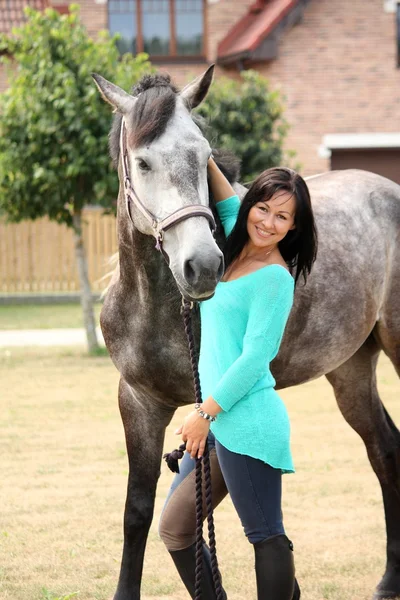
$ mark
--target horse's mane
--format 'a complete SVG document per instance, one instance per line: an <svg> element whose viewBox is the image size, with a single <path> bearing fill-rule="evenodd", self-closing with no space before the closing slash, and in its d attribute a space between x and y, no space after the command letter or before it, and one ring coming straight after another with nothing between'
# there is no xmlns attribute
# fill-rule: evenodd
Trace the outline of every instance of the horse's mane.
<svg viewBox="0 0 400 600"><path fill-rule="evenodd" d="M144 75L132 88L131 95L137 98L134 111L130 116L132 133L127 143L132 147L151 143L164 133L168 122L174 112L178 90L171 82L170 76L165 74L155 74L151 75ZM121 122L123 117L117 113L113 120L109 138L109 146L114 165L118 166Z"/></svg>
<svg viewBox="0 0 400 600"><path fill-rule="evenodd" d="M143 144L149 144L163 134L169 120L174 113L177 95L179 91L171 82L170 76L166 74L153 74L144 76L132 87L131 94L138 99L131 120L133 134L128 141L130 147L136 147ZM220 150L213 150L214 156L218 165L231 183L238 181L239 176L240 162L233 154ZM109 137L109 145L111 157L116 168L118 165L120 146L120 135L122 116L117 113L114 117ZM196 116L194 120L202 130L202 121Z"/></svg>

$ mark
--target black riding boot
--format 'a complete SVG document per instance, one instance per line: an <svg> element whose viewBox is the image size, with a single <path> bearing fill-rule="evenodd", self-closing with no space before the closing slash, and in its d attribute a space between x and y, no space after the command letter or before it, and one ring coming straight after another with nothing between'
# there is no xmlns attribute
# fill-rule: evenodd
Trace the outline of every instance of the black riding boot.
<svg viewBox="0 0 400 600"><path fill-rule="evenodd" d="M169 551L182 581L189 593L191 598L195 599L195 576L196 554L196 548L194 544L186 549L175 551ZM202 590L202 600L216 600L217 596L215 591L212 574L210 552L205 542L203 545L203 560L202 583L201 592ZM227 598L225 591L223 591L223 598L226 600Z"/></svg>
<svg viewBox="0 0 400 600"><path fill-rule="evenodd" d="M297 579L295 579L294 591L293 595L292 600L300 600L301 596L301 592Z"/></svg>
<svg viewBox="0 0 400 600"><path fill-rule="evenodd" d="M289 539L284 535L278 535L254 544L256 577L257 583L257 600L293 600L295 589L295 574L293 554L293 546Z"/></svg>

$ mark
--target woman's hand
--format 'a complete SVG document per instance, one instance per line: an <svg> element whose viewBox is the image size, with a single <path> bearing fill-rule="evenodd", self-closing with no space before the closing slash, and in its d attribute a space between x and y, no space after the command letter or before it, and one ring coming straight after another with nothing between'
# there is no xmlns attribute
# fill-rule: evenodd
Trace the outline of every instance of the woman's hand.
<svg viewBox="0 0 400 600"><path fill-rule="evenodd" d="M196 457L200 458L203 456L210 425L210 421L203 418L195 411L193 411L186 417L182 426L174 432L178 435L182 433L182 439L186 444L186 449L190 454L192 458Z"/></svg>

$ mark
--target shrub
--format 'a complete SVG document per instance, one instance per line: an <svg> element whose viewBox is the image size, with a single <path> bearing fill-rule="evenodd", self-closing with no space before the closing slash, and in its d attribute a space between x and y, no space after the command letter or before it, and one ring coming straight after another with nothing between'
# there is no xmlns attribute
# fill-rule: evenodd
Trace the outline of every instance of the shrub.
<svg viewBox="0 0 400 600"><path fill-rule="evenodd" d="M283 116L283 103L279 91L270 89L269 82L254 70L248 70L241 73L239 81L223 78L215 81L204 103L199 108L198 112L206 121L206 134L213 147L219 147L232 152L242 160L241 174L245 182L253 179L267 168L283 164L286 160L283 149L283 143L289 126Z"/></svg>

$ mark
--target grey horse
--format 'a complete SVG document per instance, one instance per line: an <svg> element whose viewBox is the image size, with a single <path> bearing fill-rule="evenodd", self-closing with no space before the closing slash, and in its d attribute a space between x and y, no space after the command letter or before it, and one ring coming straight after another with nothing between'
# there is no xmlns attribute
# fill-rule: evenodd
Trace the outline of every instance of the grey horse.
<svg viewBox="0 0 400 600"><path fill-rule="evenodd" d="M213 76L211 68L179 92L162 76L146 76L129 94L99 76L94 76L102 95L117 111L110 137L111 154L119 165L120 189L118 205L119 264L113 275L101 314L101 326L110 355L120 373L119 404L125 430L129 464L129 475L124 521L124 543L120 577L114 600L139 600L145 544L152 519L165 431L177 407L193 402L193 388L186 341L180 314L181 294L192 300L205 300L212 295L222 272L221 251L204 216L194 216L176 224L163 234L163 256L154 250L154 231L140 210L126 204L119 139L122 122L126 130L127 162L137 197L157 218L162 219L184 206L213 204L208 195L206 166L210 148L190 113L206 96ZM279 354L271 366L278 389L299 384L325 375L333 387L338 405L345 419L364 441L370 462L381 484L387 529L387 569L374 594L374 600L400 596L400 433L381 402L376 385L376 367L379 354L383 349L400 375L400 315L398 309L400 291L400 186L377 175L357 170L321 174L308 180L317 222L320 243L318 257L307 285L297 285L294 305ZM242 198L246 189L235 183Z"/></svg>

